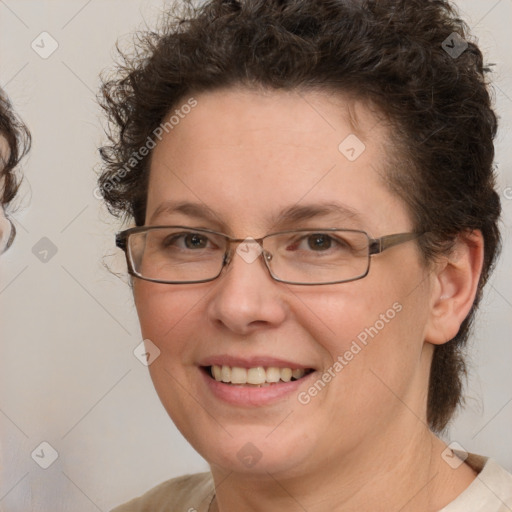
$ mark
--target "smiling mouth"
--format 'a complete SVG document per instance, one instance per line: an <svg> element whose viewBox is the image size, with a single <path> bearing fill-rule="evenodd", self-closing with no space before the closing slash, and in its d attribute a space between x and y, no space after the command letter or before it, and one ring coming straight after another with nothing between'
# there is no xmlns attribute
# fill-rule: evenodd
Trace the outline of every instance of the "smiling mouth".
<svg viewBox="0 0 512 512"><path fill-rule="evenodd" d="M261 367L247 368L212 365L213 366L203 367L205 371L212 379L225 384L239 386L248 386L263 387L300 380L314 371L313 369L300 369L269 367Z"/></svg>

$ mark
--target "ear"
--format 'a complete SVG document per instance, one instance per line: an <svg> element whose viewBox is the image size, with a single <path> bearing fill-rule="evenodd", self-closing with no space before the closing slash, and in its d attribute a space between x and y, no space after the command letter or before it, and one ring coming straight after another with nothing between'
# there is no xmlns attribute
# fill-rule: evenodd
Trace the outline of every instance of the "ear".
<svg viewBox="0 0 512 512"><path fill-rule="evenodd" d="M455 337L459 330L461 324L467 316L473 304L477 290L483 263L484 243L482 233L478 230L460 234L451 252L440 260L436 266L434 271L431 300L430 316L426 327L425 340L430 343L436 345L444 344Z"/></svg>

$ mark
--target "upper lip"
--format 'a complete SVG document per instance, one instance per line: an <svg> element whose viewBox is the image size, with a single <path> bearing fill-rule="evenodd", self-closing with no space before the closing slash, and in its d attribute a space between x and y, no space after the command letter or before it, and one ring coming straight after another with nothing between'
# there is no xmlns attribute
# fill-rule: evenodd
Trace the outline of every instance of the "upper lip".
<svg viewBox="0 0 512 512"><path fill-rule="evenodd" d="M237 357L230 355L217 355L215 356L208 357L200 361L199 366L207 367L213 365L245 368L266 367L264 368L272 367L298 369L311 369L312 367L304 364L268 356Z"/></svg>

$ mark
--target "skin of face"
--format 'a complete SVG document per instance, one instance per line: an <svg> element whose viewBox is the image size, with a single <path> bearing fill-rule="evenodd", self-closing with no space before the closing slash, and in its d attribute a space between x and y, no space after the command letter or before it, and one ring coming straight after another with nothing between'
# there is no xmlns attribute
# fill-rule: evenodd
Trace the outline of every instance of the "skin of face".
<svg viewBox="0 0 512 512"><path fill-rule="evenodd" d="M326 502L356 501L366 488L384 489L377 504L395 504L403 486L403 503L426 482L434 469L449 483L458 480L437 461L426 466L417 460L428 458L438 443L426 427L426 404L430 364L434 345L452 338L470 306L481 261L481 244L477 235L472 246L463 243L452 259L427 269L413 240L372 257L370 271L365 278L348 283L308 287L274 282L260 258L249 264L236 254L219 279L203 284L169 285L134 279L134 295L143 335L158 347L161 355L150 365L151 376L161 401L179 430L210 464L215 479L228 478L243 488L274 489L273 500L291 500L284 491L302 497L309 510L325 510ZM258 237L285 229L331 227L361 229L376 237L414 230L405 205L388 189L383 178L390 159L389 128L371 108L347 98L316 92L268 92L234 88L196 95L197 106L156 145L151 160L146 225L183 225L216 230L237 238ZM211 393L200 365L210 357L272 357L316 370L287 397L265 406L232 406ZM326 206L337 204L354 214L331 213L311 216L297 222L284 221L281 213L291 208ZM298 400L341 356L347 364L305 405ZM365 145L361 155L352 162L338 147L351 134ZM385 323L349 361L344 357L364 330ZM400 475L395 494L383 486L390 475ZM175 203L195 203L195 210L174 211ZM413 485L407 473L412 466L422 468ZM308 502L308 493L323 492L322 500ZM242 456L248 450L257 462L249 466ZM227 495L223 500L227 511L231 502ZM395 308L395 316L385 312Z"/></svg>

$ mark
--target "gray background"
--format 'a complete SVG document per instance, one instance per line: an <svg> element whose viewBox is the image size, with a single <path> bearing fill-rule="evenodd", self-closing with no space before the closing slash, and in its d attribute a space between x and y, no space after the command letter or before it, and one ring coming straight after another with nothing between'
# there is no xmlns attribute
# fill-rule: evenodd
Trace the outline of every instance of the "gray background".
<svg viewBox="0 0 512 512"><path fill-rule="evenodd" d="M132 354L141 339L130 291L124 277L117 277L104 268L105 262L122 274L125 262L114 247L113 233L121 226L107 215L94 195L97 148L102 142L101 115L95 101L99 72L111 64L115 40L129 41L128 34L147 23L151 26L163 5L162 0L0 0L0 81L34 134L33 150L24 168L26 178L14 215L19 235L13 248L1 258L0 269L0 429L2 444L0 508L9 512L72 510L76 512L104 511L170 477L207 469L206 463L188 445L165 414L152 387L147 370ZM459 415L446 437L470 451L492 456L512 471L512 390L511 357L512 275L506 265L511 256L512 185L511 152L512 84L511 38L512 0L466 0L457 2L478 38L488 62L495 63L494 94L501 120L496 159L504 211L503 225L504 253L487 291L470 349L471 374L466 410ZM45 440L58 452L58 459L46 470L36 463L50 462L50 449L38 446ZM59 48L47 58L40 57L57 43ZM44 30L52 36L40 36Z"/></svg>

